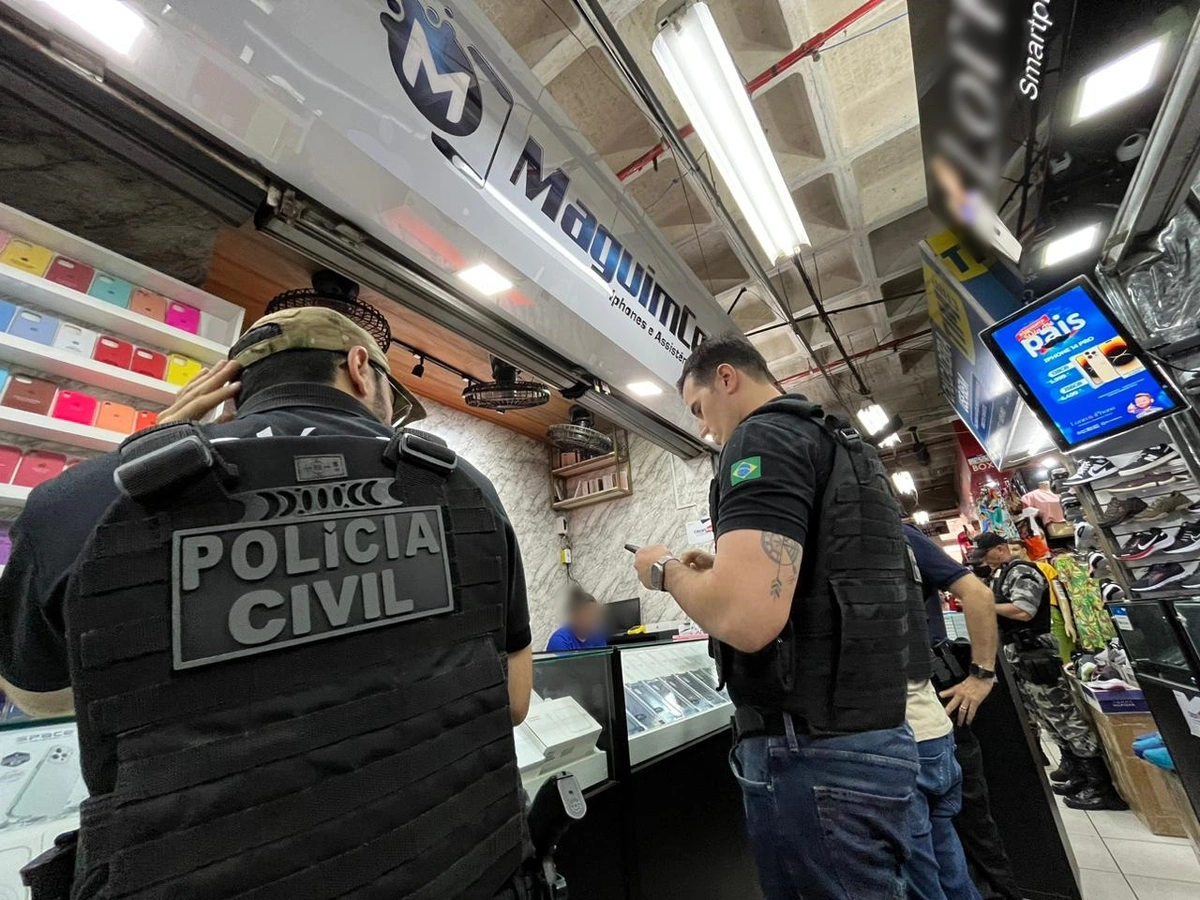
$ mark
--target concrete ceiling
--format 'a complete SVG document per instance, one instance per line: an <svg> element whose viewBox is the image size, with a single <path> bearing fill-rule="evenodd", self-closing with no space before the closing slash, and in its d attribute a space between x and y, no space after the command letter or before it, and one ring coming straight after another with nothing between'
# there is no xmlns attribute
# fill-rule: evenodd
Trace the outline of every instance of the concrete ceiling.
<svg viewBox="0 0 1200 900"><path fill-rule="evenodd" d="M832 317L835 330L868 383L873 400L917 427L934 458L923 468L907 457L913 442L908 435L895 463L910 468L934 509L954 506L951 410L939 393L923 296L916 242L942 229L927 208L907 10L905 0L887 0L829 41L816 57L802 60L756 94L752 100L814 246L803 254L807 270ZM791 265L768 270L787 297L815 355L810 355L763 297L763 287L750 279L702 196L667 154L626 181L628 192L648 213L682 257L767 358L775 375L791 388L851 414L864 402ZM627 91L570 0L481 0L496 25L616 174L656 145L661 136ZM709 0L710 8L744 78L749 80L818 32L824 31L860 6L863 0ZM650 52L661 0L604 0L603 6L677 126L687 120ZM813 374L817 360L832 369L834 385ZM729 209L738 213L718 175L713 175ZM707 169L702 145L693 137L690 146ZM847 403L835 399L834 386Z"/></svg>

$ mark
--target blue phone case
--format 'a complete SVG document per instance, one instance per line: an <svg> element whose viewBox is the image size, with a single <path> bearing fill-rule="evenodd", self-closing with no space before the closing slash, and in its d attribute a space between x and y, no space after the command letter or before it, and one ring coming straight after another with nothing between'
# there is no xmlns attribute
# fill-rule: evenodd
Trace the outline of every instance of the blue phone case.
<svg viewBox="0 0 1200 900"><path fill-rule="evenodd" d="M9 334L48 346L52 345L59 326L59 320L46 314L26 309L21 307L16 312L8 329Z"/></svg>
<svg viewBox="0 0 1200 900"><path fill-rule="evenodd" d="M133 290L133 285L126 281L98 271L95 275L88 291L90 296L123 308L128 308Z"/></svg>
<svg viewBox="0 0 1200 900"><path fill-rule="evenodd" d="M4 389L7 385L8 377L8 370L0 367L0 394L2 394Z"/></svg>
<svg viewBox="0 0 1200 900"><path fill-rule="evenodd" d="M7 331L12 321L17 309L16 305L8 301L0 299L0 330Z"/></svg>

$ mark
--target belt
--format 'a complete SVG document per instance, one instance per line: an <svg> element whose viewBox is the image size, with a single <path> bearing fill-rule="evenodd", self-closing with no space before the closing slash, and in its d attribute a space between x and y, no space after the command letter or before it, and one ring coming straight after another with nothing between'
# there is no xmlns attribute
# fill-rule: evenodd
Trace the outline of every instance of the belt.
<svg viewBox="0 0 1200 900"><path fill-rule="evenodd" d="M762 710L751 707L740 707L735 710L733 721L735 738L758 736L781 736L786 734L785 716L790 715L777 710ZM798 733L807 733L807 728L802 719L792 716L794 730Z"/></svg>

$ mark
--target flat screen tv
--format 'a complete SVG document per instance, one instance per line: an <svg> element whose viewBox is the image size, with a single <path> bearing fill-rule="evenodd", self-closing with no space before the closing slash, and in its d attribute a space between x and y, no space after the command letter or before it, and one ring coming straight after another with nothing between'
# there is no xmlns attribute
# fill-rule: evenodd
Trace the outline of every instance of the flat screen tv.
<svg viewBox="0 0 1200 900"><path fill-rule="evenodd" d="M1163 371L1138 345L1118 321L1088 277L1080 276L981 332L981 338L1061 450L1072 450L1166 417L1186 407L1186 401Z"/></svg>

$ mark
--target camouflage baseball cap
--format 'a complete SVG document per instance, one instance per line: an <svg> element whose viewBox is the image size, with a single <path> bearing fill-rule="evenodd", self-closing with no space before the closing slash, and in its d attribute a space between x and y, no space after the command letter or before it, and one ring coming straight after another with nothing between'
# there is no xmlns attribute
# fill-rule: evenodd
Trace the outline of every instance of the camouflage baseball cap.
<svg viewBox="0 0 1200 900"><path fill-rule="evenodd" d="M336 311L322 307L305 307L279 311L262 317L247 330L229 351L229 358L246 368L267 357L286 350L309 349L348 353L354 345L366 348L372 365L386 376L393 393L393 425L405 424L425 418L426 413L419 401L392 375L386 354L367 331Z"/></svg>

